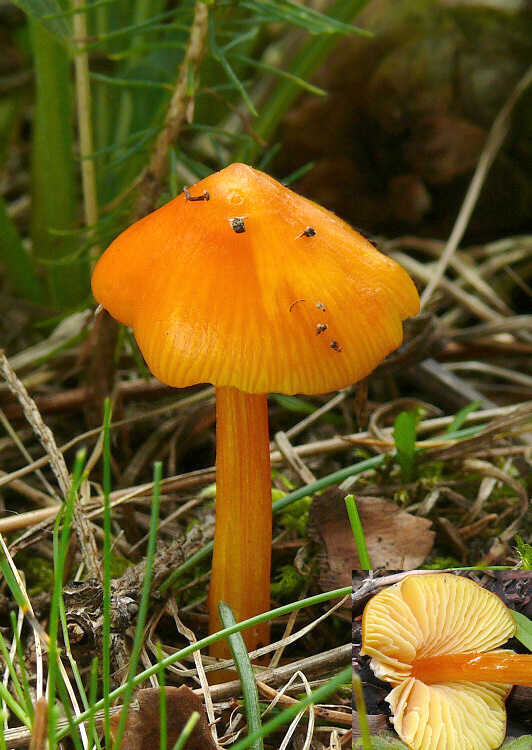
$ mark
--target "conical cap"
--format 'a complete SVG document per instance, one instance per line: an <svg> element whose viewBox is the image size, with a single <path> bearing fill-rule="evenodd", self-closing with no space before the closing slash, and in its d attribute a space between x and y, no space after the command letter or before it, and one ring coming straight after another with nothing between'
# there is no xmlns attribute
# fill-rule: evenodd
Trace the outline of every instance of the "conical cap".
<svg viewBox="0 0 532 750"><path fill-rule="evenodd" d="M420 310L418 294L410 277L399 265L376 250L371 243L331 213L291 191L268 176L242 164L234 164L189 188L192 198L208 192L210 200L186 200L184 193L122 233L99 259L91 282L96 299L114 318L132 327L140 348L153 374L168 385L182 387L206 381L218 386L233 386L251 393L323 393L342 388L363 378L402 343L402 321Z"/></svg>

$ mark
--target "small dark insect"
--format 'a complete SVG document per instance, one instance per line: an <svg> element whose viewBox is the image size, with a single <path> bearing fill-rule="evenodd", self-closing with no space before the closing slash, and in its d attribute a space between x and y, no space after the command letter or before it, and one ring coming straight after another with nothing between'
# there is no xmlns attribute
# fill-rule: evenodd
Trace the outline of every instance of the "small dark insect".
<svg viewBox="0 0 532 750"><path fill-rule="evenodd" d="M317 308L324 312L326 311L325 305L321 302L319 300L316 304L316 308Z"/></svg>
<svg viewBox="0 0 532 750"><path fill-rule="evenodd" d="M302 236L308 237L312 237L316 235L316 230L312 227L308 226L297 238L304 237Z"/></svg>
<svg viewBox="0 0 532 750"><path fill-rule="evenodd" d="M330 345L331 348L338 352L340 352L342 351L342 347L340 346L336 340L331 340Z"/></svg>
<svg viewBox="0 0 532 750"><path fill-rule="evenodd" d="M369 233L359 228L355 228L357 232L361 235L373 245L374 247L378 249L377 242L373 236Z"/></svg>
<svg viewBox="0 0 532 750"><path fill-rule="evenodd" d="M297 304L301 302L305 302L307 300L302 299L298 299L300 300L297 300L293 303L291 305L289 311L291 312L293 307Z"/></svg>
<svg viewBox="0 0 532 750"><path fill-rule="evenodd" d="M230 220L230 221L232 229L238 234L240 233L244 233L246 230L243 218L239 217L236 217Z"/></svg>
<svg viewBox="0 0 532 750"><path fill-rule="evenodd" d="M198 196L192 196L189 191L188 187L184 186L183 190L185 197L185 201L189 201L193 202L198 201L207 201L210 199L210 195L205 189L202 195Z"/></svg>
<svg viewBox="0 0 532 750"><path fill-rule="evenodd" d="M316 335L318 335L327 330L328 326L325 324L318 324L316 330Z"/></svg>

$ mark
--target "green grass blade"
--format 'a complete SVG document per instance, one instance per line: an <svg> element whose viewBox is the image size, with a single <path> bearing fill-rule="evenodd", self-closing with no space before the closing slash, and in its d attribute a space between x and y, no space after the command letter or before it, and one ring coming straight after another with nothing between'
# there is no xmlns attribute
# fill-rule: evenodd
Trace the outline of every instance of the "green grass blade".
<svg viewBox="0 0 532 750"><path fill-rule="evenodd" d="M406 483L412 481L414 474L414 458L416 450L416 420L411 412L404 411L397 415L394 425L393 437L397 454L397 458L401 471L401 475L402 481Z"/></svg>
<svg viewBox="0 0 532 750"><path fill-rule="evenodd" d="M89 272L87 259L74 257L77 246L77 239L62 232L75 229L77 218L77 184L73 137L73 114L71 97L70 62L67 48L39 22L30 20L30 36L35 68L35 95L32 144L32 214L31 233L33 244L33 254L36 259L55 261L66 260L60 265L45 265L49 302L60 307L76 306L83 302L89 293Z"/></svg>
<svg viewBox="0 0 532 750"><path fill-rule="evenodd" d="M111 451L110 434L111 412L110 400L106 398L104 404L103 439L103 489L104 501L103 524L103 618L102 671L102 687L104 702L104 734L106 747L111 746L110 719L110 703L108 698L110 691L110 647L111 615L110 611L111 601L111 553L112 537L110 500L111 484Z"/></svg>
<svg viewBox="0 0 532 750"><path fill-rule="evenodd" d="M254 131L259 138L268 141L272 138L282 118L300 93L300 87L291 80L284 80L280 81L265 105L261 108L260 117L254 125ZM312 38L300 49L287 69L288 73L300 79L308 79L324 59L337 41L337 34L325 33ZM350 21L370 0L337 0L327 11L328 18L343 22ZM262 150L261 144L256 142L242 147L233 155L233 160L253 164L259 156Z"/></svg>
<svg viewBox="0 0 532 750"><path fill-rule="evenodd" d="M42 302L44 298L43 290L35 272L31 261L23 245L22 241L14 224L8 214L3 200L0 195L0 261L4 266L7 276L14 290L19 296L32 302Z"/></svg>
<svg viewBox="0 0 532 750"><path fill-rule="evenodd" d="M250 659L241 633L237 632L227 638L229 646L241 684L248 727L248 734L258 733L262 726L258 691ZM232 610L226 602L220 602L218 606L219 617L224 628L230 627L236 623ZM262 737L258 736L250 746L251 750L263 750L264 746Z"/></svg>
<svg viewBox="0 0 532 750"><path fill-rule="evenodd" d="M171 84L158 81L135 79L120 78L99 73L92 72L89 77L94 80L124 89L127 88L137 88L160 89L171 92L173 88Z"/></svg>
<svg viewBox="0 0 532 750"><path fill-rule="evenodd" d="M164 670L161 670L158 675L159 685L159 723L160 745L160 750L167 750L167 707L165 685L165 677ZM160 642L157 642L157 660L162 662L163 656L162 647Z"/></svg>
<svg viewBox="0 0 532 750"><path fill-rule="evenodd" d="M70 737L74 745L76 750L84 750L82 742L74 722L74 718L67 689L63 680L57 680L57 690L60 699L62 710L65 714L70 730Z"/></svg>
<svg viewBox="0 0 532 750"><path fill-rule="evenodd" d="M329 681L305 698L287 709L263 725L260 730L254 732L247 737L233 745L231 750L246 750L253 747L253 743L256 739L264 737L291 721L299 712L307 708L312 704L316 704L325 700L337 690L343 684L351 680L352 672L352 668L348 667Z"/></svg>
<svg viewBox="0 0 532 750"><path fill-rule="evenodd" d="M24 614L28 617L29 611L29 603L27 598L16 578L6 556L6 552L5 551L0 559L0 569L3 575L7 585L17 604ZM7 550L2 536L0 535L2 546Z"/></svg>
<svg viewBox="0 0 532 750"><path fill-rule="evenodd" d="M71 30L67 21L64 17L64 10L58 0L13 0L15 5L22 9L30 18L42 23L54 34L65 39L71 38Z"/></svg>
<svg viewBox="0 0 532 750"><path fill-rule="evenodd" d="M200 715L198 712L194 711L186 723L181 733L172 750L183 750L196 724L200 717Z"/></svg>
<svg viewBox="0 0 532 750"><path fill-rule="evenodd" d="M159 519L160 495L160 487L162 475L162 464L158 461L154 466L154 487L152 501L149 538L145 564L145 571L134 641L131 653L130 667L127 681L124 692L123 706L113 748L120 748L132 695L136 683L135 674L142 646L145 624L148 608L156 545ZM107 696L110 700L113 694Z"/></svg>
<svg viewBox="0 0 532 750"><path fill-rule="evenodd" d="M99 666L98 659L96 656L92 661L90 674L89 693L89 705L94 705L97 700ZM93 713L91 713L87 725L87 734L90 741L99 749L101 746L96 728L95 717Z"/></svg>
<svg viewBox="0 0 532 750"><path fill-rule="evenodd" d="M6 743L3 728L6 724L4 723L7 721L8 715L6 711L0 709L0 750L7 750L7 746Z"/></svg>
<svg viewBox="0 0 532 750"><path fill-rule="evenodd" d="M358 674L354 673L352 676L352 685L354 702L359 722L362 746L363 750L373 750L373 745L371 739L371 735L368 722L362 684L361 680Z"/></svg>
<svg viewBox="0 0 532 750"><path fill-rule="evenodd" d="M234 53L230 57L240 62L242 62L258 69L289 80L302 89L319 96L325 96L327 92L322 89L287 71L264 62L255 60L245 55Z"/></svg>
<svg viewBox="0 0 532 750"><path fill-rule="evenodd" d="M247 108L253 116L258 116L258 113L250 99L248 94L242 83L229 64L223 51L216 42L216 32L212 9L209 13L209 21L208 32L209 48L212 56L220 65L229 79L234 85L239 92Z"/></svg>
<svg viewBox="0 0 532 750"><path fill-rule="evenodd" d="M3 657L4 662L7 667L17 699L22 708L27 715L30 716L30 710L27 704L23 689L17 676L14 664L12 660L4 638L0 636L0 651Z"/></svg>
<svg viewBox="0 0 532 750"><path fill-rule="evenodd" d="M257 14L264 14L272 22L288 23L306 30L313 34L319 34L324 33L329 34L338 33L343 34L355 32L369 35L367 31L357 28L338 20L332 15L326 15L302 4L297 4L288 0L244 0L239 4Z"/></svg>
<svg viewBox="0 0 532 750"><path fill-rule="evenodd" d="M470 414L479 409L481 405L481 401L475 401L467 405L458 411L453 420L447 429L445 434L451 433L460 429L469 415Z"/></svg>
<svg viewBox="0 0 532 750"><path fill-rule="evenodd" d="M345 499L346 506L353 534L361 568L363 570L372 570L368 553L364 534L354 496L349 494Z"/></svg>
<svg viewBox="0 0 532 750"><path fill-rule="evenodd" d="M532 621L522 614L516 611L512 611L512 615L517 624L517 630L515 636L529 651L532 651Z"/></svg>
<svg viewBox="0 0 532 750"><path fill-rule="evenodd" d="M9 691L5 687L1 681L0 684L0 699L3 700L9 709L28 729L31 729L31 721L29 716L25 711L13 697Z"/></svg>
<svg viewBox="0 0 532 750"><path fill-rule="evenodd" d="M77 453L70 487L67 498L55 522L52 542L54 565L54 576L49 619L47 700L50 706L55 706L56 692L61 690L60 655L58 644L58 629L61 618L63 579L71 532L74 506L79 488L82 482L85 462L85 450ZM50 721L48 727L48 740L51 748L56 747L56 721Z"/></svg>
<svg viewBox="0 0 532 750"><path fill-rule="evenodd" d="M11 620L13 635L15 642L19 668L21 675L22 683L25 699L25 704L29 715L33 722L34 712L32 698L29 682L24 652L17 625L17 617L13 611L11 614Z"/></svg>

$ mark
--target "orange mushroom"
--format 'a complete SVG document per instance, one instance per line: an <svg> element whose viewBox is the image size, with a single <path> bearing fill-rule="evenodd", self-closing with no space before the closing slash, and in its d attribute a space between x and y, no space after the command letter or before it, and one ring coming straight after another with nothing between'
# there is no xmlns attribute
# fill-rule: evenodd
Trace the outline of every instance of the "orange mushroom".
<svg viewBox="0 0 532 750"><path fill-rule="evenodd" d="M514 684L532 685L532 656L496 649L515 633L516 625L510 611L498 597L467 578L446 574L410 575L398 583L379 592L366 606L363 617L361 654L372 656L370 665L377 677L395 686L385 700L391 705L394 728L411 750L493 750L503 742L506 728L505 700Z"/></svg>
<svg viewBox="0 0 532 750"><path fill-rule="evenodd" d="M206 178L122 233L102 255L91 279L95 298L115 318L132 328L139 346L153 374L170 386L182 387L209 381L216 386L217 434L217 486L215 539L210 595L210 630L219 629L217 604L222 599L232 606L237 622L269 610L272 510L267 401L267 392L319 394L342 388L363 378L388 354L402 343L402 320L419 311L419 299L414 284L404 270L333 214L287 189L267 175L242 164L234 164ZM244 634L249 649L268 642L268 629L265 625ZM212 653L225 655L224 645L217 644Z"/></svg>

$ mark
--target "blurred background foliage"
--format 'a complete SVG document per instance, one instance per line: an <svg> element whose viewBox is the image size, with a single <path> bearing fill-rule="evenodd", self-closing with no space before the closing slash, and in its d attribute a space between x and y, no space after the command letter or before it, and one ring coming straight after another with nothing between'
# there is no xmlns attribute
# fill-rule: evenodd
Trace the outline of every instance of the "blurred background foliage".
<svg viewBox="0 0 532 750"><path fill-rule="evenodd" d="M161 129L187 44L194 15L194 2L157 0L67 0L21 0L15 4L2 2L0 19L3 53L0 74L0 129L3 182L0 221L1 260L11 291L31 302L45 302L54 308L82 308L89 300L90 260L129 222L134 192L130 187L146 167L157 136ZM267 145L259 131L270 134L302 87L322 96L323 92L305 82L339 36L355 31L348 23L366 1L354 0L332 4L324 15L314 8L270 0L207 2L209 17L205 56L197 77L191 69L186 93L195 95L195 109L169 156L171 164L167 189L160 197L161 203L212 171L232 162L235 151L259 142L253 163L263 160ZM291 71L291 48L304 53L305 60L295 56L296 72ZM92 217L87 217L86 193L92 191ZM88 129L91 149L87 152L82 133ZM304 51L309 38L313 44L312 54Z"/></svg>
<svg viewBox="0 0 532 750"><path fill-rule="evenodd" d="M532 10L529 3L510 0L344 0L295 3L288 0L207 1L209 16L205 55L196 75L190 70L189 93L194 94L195 108L169 155L170 169L160 204L214 170L238 160L268 170L355 224L373 232L408 232L445 238L454 220L493 119L532 60ZM48 314L85 308L90 301L90 266L95 257L131 220L136 181L146 167L161 129L188 41L195 5L189 0L1 0L0 7L0 261L7 297L38 306ZM470 226L468 239L484 240L529 229L532 211L531 140L532 98L528 91L516 109L512 131L489 176Z"/></svg>

